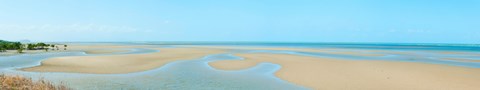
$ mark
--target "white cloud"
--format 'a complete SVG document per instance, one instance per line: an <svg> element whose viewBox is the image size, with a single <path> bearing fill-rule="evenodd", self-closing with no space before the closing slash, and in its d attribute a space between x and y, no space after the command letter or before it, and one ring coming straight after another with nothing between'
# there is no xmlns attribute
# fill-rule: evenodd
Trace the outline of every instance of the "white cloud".
<svg viewBox="0 0 480 90"><path fill-rule="evenodd" d="M18 33L36 33L41 32L45 33L52 32L68 32L85 33L89 33L93 32L98 33L123 33L142 32L146 32L146 30L144 30L132 27L126 26L119 26L101 25L95 24L89 23L91 24L80 24L60 25L45 24L41 25L1 25L0 23L0 32L2 32L2 34L6 34L11 33L11 34Z"/></svg>
<svg viewBox="0 0 480 90"><path fill-rule="evenodd" d="M91 41L112 40L112 41L129 36L143 36L155 32L154 30L150 29L137 28L128 26L114 26L110 25L90 24L62 24L64 25L53 24L28 25L4 24L0 24L0 39L11 40L19 40L28 39L34 41L69 41L73 40L82 41ZM136 38L138 37L133 37Z"/></svg>

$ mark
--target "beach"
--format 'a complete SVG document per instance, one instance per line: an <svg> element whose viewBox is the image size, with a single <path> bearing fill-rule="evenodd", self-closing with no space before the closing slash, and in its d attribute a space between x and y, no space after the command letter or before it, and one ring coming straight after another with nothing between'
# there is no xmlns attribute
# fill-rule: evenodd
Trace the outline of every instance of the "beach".
<svg viewBox="0 0 480 90"><path fill-rule="evenodd" d="M318 53L335 54L345 55L362 56L385 56L385 54L377 53L380 52L384 52L384 50L377 50L359 49L361 50L356 49L352 49L334 48L301 48L283 47L267 47L249 46L236 47L234 46L193 46L193 47L212 48L218 49L235 50L259 50L278 51L288 51L307 52L314 52ZM387 52L391 52L393 51L389 51Z"/></svg>
<svg viewBox="0 0 480 90"><path fill-rule="evenodd" d="M49 58L42 60L40 65L36 66L19 69L27 72L50 73L54 72L63 73L77 73L74 75L91 74L114 74L119 75L146 72L155 72L168 64L179 62L192 63L192 65L199 65L203 68L202 63L205 63L207 69L211 73L241 72L259 66L268 71L275 70L271 67L261 65L266 63L280 66L278 70L271 74L274 77L293 85L310 89L331 90L383 90L388 89L399 90L449 90L453 89L458 90L474 90L480 87L476 84L480 83L480 69L476 68L436 64L425 62L413 62L388 60L391 54L400 55L407 55L421 59L422 54L417 54L412 52L424 52L422 51L402 51L380 50L356 49L334 48L302 48L280 47L262 47L240 46L209 46L187 45L180 45L169 48L158 47L151 45L72 45L69 51L80 51L85 52L86 56L66 56ZM220 55L219 57L225 57L221 55L230 55L243 59L223 59L201 60L211 55ZM139 48L144 49L157 50L156 52L140 53L131 53L127 54L121 52L129 52L133 49ZM277 81L268 79L264 82L279 82ZM443 58L445 59L461 61L461 59ZM195 67L188 67L187 65L188 70L196 70ZM169 71L172 72L193 72L191 71ZM183 78L178 76L170 76L168 77ZM202 72L194 71L198 74L203 74ZM271 77L267 75L261 77ZM230 75L228 74L218 74L221 75ZM364 58L360 60L355 58ZM252 72L243 72L247 74ZM254 82L250 80L245 82Z"/></svg>
<svg viewBox="0 0 480 90"><path fill-rule="evenodd" d="M50 48L47 50L42 49L40 50L25 50L21 51L24 53L18 53L17 50L6 50L7 52L0 53L0 56L11 56L23 54L34 54L49 53L62 52L66 52L79 51L84 52L87 54L107 54L124 52L128 52L130 50L128 49L141 48L150 47L147 45L123 45L105 44L97 44L89 45L73 44L69 44L71 45L67 47L59 46L61 47L57 50L58 49L50 49Z"/></svg>
<svg viewBox="0 0 480 90"><path fill-rule="evenodd" d="M142 54L113 55L105 56L86 56L64 57L53 58L43 61L40 66L22 69L26 71L49 72L61 72L84 73L107 74L129 73L134 72L139 72L153 69L158 68L168 63L178 60L186 60L200 58L203 56L210 54L214 54L223 52L223 50L215 49L191 48L153 48L160 51L156 53ZM125 48L126 47L120 47Z"/></svg>
<svg viewBox="0 0 480 90"><path fill-rule="evenodd" d="M472 90L480 88L477 84L480 82L480 69L449 66L441 65L405 62L373 61L357 61L337 59L327 58L318 58L314 57L279 54L264 54L257 53L253 54L236 54L237 56L244 57L246 60L227 60L208 63L214 67L223 70L239 70L251 67L263 62L269 62L282 65L282 69L275 73L275 75L282 79L301 85L305 85L314 89L339 90L383 90L387 89L414 90L448 90L452 89L459 90Z"/></svg>
<svg viewBox="0 0 480 90"><path fill-rule="evenodd" d="M0 0L0 90L170 90L480 90L480 0L303 0Z"/></svg>

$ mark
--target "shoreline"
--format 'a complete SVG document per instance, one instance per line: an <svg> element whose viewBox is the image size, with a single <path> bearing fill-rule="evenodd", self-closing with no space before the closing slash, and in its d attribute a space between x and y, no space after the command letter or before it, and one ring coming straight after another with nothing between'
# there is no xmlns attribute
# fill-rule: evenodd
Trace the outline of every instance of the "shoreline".
<svg viewBox="0 0 480 90"><path fill-rule="evenodd" d="M18 53L17 50L6 50L6 52L0 52L0 56L12 56L26 54L36 54L61 52L75 52L77 51L84 52L87 54L105 54L118 53L131 51L127 49L137 48L141 48L150 47L147 45L121 45L107 44L103 44L85 45L80 45L76 44L70 45L70 43L66 51L65 49L64 51L63 46L61 49L57 50L48 49L48 51L43 50L23 50L23 53Z"/></svg>
<svg viewBox="0 0 480 90"><path fill-rule="evenodd" d="M273 74L277 78L297 85L315 89L388 89L395 88L420 90L425 89L464 89L468 90L478 88L474 83L480 83L480 77L480 69L445 65L413 62L405 62L382 60L354 60L333 58L305 56L288 54L247 53L234 53L233 55L244 58L246 60L220 60L207 63L211 68L229 71L242 70L254 67L263 62L266 62L281 65L281 68ZM328 49L314 49L279 47L268 48L258 47L216 47L194 46L182 46L174 48L161 48L144 45L100 45L93 48L89 45L84 45L70 50L97 50L95 54L99 54L121 52L126 49L137 48L145 48L159 50L160 52L137 54L103 55L97 56L76 56L51 58L46 60L41 61L41 65L33 67L19 69L23 71L34 72L55 72L78 73L105 74L122 74L146 71L160 68L169 63L182 60L190 60L200 58L208 55L226 53L230 50L276 50L280 51L284 50L288 51L323 52L328 53L334 51L347 51L344 53L330 53L330 54L353 55L372 57L378 56L380 54L358 54L360 49L349 50ZM364 52L378 52L395 53L387 50L373 50Z"/></svg>
<svg viewBox="0 0 480 90"><path fill-rule="evenodd" d="M282 65L281 69L275 73L275 76L292 83L316 89L327 89L331 90L342 89L370 89L381 90L395 88L411 89L415 90L434 89L452 89L473 90L476 88L480 88L476 83L480 83L480 69L433 64L406 62L380 61L368 61L364 60L360 61L355 61L342 59L324 58L291 55L285 54L272 54L257 53L253 54L234 54L237 56L246 58L243 60L226 60L211 62L208 64L216 69L225 70L243 70L257 65L263 62L268 62Z"/></svg>
<svg viewBox="0 0 480 90"><path fill-rule="evenodd" d="M161 67L166 64L172 62L180 60L189 60L199 58L211 54L221 53L225 50L215 49L193 48L151 48L161 51L159 52L143 54L132 54L116 55L94 56L78 56L60 57L52 58L45 60L41 61L41 65L33 67L25 68L20 69L24 71L37 72L58 72L81 73L106 74L121 74L126 73L139 72L143 71L150 70Z"/></svg>
<svg viewBox="0 0 480 90"><path fill-rule="evenodd" d="M342 55L361 56L366 56L377 57L386 56L386 54L381 54L378 52L383 52L383 50L378 50L360 49L353 49L335 48L316 48L290 47L269 47L251 46L186 46L189 47L198 47L207 48L220 49L239 50L265 50L280 51L284 51L303 52L309 52L320 53L331 54Z"/></svg>

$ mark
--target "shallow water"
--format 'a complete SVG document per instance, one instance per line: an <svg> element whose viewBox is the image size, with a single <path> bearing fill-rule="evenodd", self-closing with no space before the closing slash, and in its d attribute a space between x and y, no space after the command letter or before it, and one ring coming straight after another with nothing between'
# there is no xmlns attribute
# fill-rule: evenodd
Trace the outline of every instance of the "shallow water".
<svg viewBox="0 0 480 90"><path fill-rule="evenodd" d="M436 64L440 64L453 66L457 66L475 68L480 68L480 62L467 62L463 61L447 60L443 59L446 58L454 58L465 59L480 60L480 53L478 56L472 55L465 55L445 54L433 53L429 51L411 50L387 50L389 51L407 53L409 54L387 53L381 53L377 52L371 54L384 54L384 56L359 56L355 55L337 54L322 53L316 52L309 52L293 51L289 51L267 50L253 50L251 51L246 52L249 53L270 53L285 54L289 54L305 56L319 57L328 58L336 58L350 60L378 60L391 61L412 62L425 63ZM467 52L470 53L474 53L476 54L478 52Z"/></svg>
<svg viewBox="0 0 480 90"><path fill-rule="evenodd" d="M4 73L13 73L38 78L40 77L57 82L64 82L69 86L75 89L90 90L94 90L98 89L102 90L129 89L155 90L162 89L237 89L258 90L273 89L277 90L308 89L303 87L286 82L273 76L274 72L281 68L280 65L269 63L263 63L257 66L245 70L235 71L229 71L217 70L209 66L207 63L212 61L221 60L241 60L242 58L234 56L230 54L221 54L209 55L199 59L178 61L166 65L156 69L142 72L123 74L91 74L69 73L55 73L27 72L14 70L15 68L22 67L26 67L39 65L39 61L50 57L67 56L74 56L85 55L79 52L73 53L57 54L42 54L18 56L13 56L9 58L0 58L3 63L15 63L15 60L30 62L27 64L20 64L16 66L8 68L4 68L0 71Z"/></svg>
<svg viewBox="0 0 480 90"><path fill-rule="evenodd" d="M441 54L423 50L399 49L379 49L390 51L392 52L362 52L373 54L383 54L386 56L364 56L340 54L336 54L313 52L288 51L278 50L233 50L227 53L210 55L198 59L190 60L183 60L170 63L157 69L139 72L124 74L91 74L69 73L55 73L27 72L15 70L24 67L38 66L41 60L53 57L70 56L82 56L89 55L82 52L70 52L52 53L34 54L0 57L0 72L11 74L18 74L38 78L42 77L48 80L54 81L58 83L63 82L72 88L86 90L94 90L98 89L102 90L131 89L154 90L161 89L236 89L259 90L272 89L277 90L308 89L308 88L293 84L275 77L273 73L282 68L280 65L271 63L262 63L254 67L244 70L230 71L218 70L210 66L206 63L219 60L242 60L243 58L232 55L238 53L276 53L328 58L336 58L352 60L383 60L392 61L413 62L438 64L476 68L480 68L480 63L472 62L466 62L450 60L445 60L442 58L456 58L475 59L480 60L480 56L473 55L453 54ZM129 54L134 54L158 52L157 50L145 49L134 49L129 52L108 54L99 54L102 55ZM369 50L362 48L357 48L351 50ZM467 52L470 53L479 53L477 52ZM176 48L168 46L167 48Z"/></svg>

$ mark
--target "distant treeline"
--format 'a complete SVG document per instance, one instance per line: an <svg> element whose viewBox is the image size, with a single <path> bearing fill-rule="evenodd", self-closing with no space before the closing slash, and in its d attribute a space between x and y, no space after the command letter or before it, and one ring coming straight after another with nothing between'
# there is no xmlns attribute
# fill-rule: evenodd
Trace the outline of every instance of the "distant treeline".
<svg viewBox="0 0 480 90"><path fill-rule="evenodd" d="M0 52L5 52L7 50L19 50L20 54L21 52L21 51L25 49L32 50L44 50L48 51L48 47L52 47L52 50L55 46L56 47L58 51L58 47L52 44L39 43L35 43L23 44L19 42L12 42L8 41L0 40ZM64 47L67 47L67 45L64 45ZM66 51L66 48L65 49Z"/></svg>
<svg viewBox="0 0 480 90"><path fill-rule="evenodd" d="M10 50L14 50L21 49L22 48L22 44L19 42L12 42L1 40L0 41L0 51Z"/></svg>

